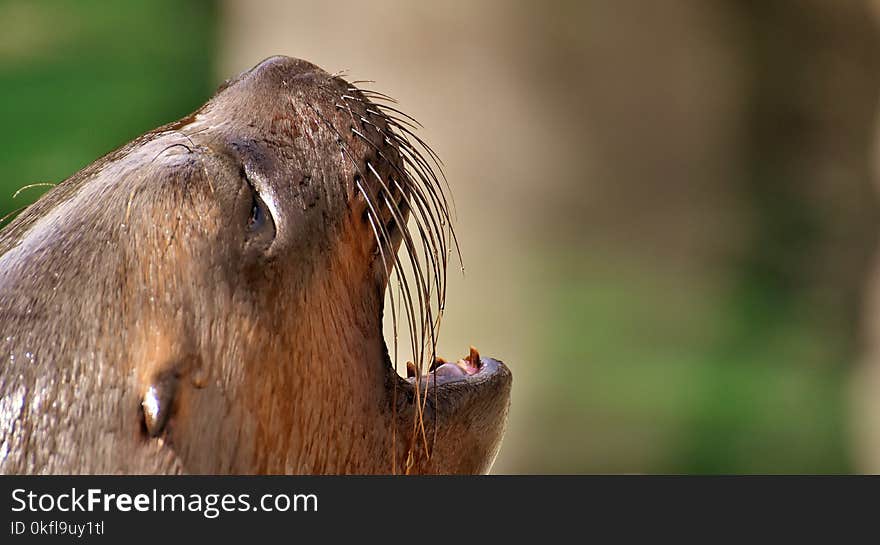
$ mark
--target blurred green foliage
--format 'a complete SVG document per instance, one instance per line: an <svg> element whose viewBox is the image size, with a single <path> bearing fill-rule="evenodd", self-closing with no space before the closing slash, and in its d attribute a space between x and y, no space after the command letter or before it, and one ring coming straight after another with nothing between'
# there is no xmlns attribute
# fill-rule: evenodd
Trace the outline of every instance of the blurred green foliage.
<svg viewBox="0 0 880 545"><path fill-rule="evenodd" d="M535 443L547 445L541 463L547 471L712 473L851 472L846 426L847 340L817 332L805 313L785 307L781 316L772 298L756 284L730 295L724 288L709 286L652 268L652 275L641 274L645 267L615 257L604 260L553 256L542 261L556 266L541 271L546 291L536 293L550 320L540 327L548 367L543 373L543 389L557 393L553 403L543 404L535 416ZM567 437L566 445L557 445L560 434Z"/></svg>
<svg viewBox="0 0 880 545"><path fill-rule="evenodd" d="M96 0L56 1L7 0L0 2L0 19L3 23L3 35L0 39L0 116L4 129L0 134L0 216L33 201L47 188L28 189L13 202L12 195L19 187L38 182L59 182L84 166L140 134L195 110L212 92L217 8L212 1L101 2Z"/></svg>

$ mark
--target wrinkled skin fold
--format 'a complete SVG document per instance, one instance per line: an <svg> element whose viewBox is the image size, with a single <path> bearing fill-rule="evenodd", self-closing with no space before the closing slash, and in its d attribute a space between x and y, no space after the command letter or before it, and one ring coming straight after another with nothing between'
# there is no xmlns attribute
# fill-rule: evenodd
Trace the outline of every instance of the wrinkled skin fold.
<svg viewBox="0 0 880 545"><path fill-rule="evenodd" d="M442 290L447 236L441 231L448 218L441 190L423 183L431 177L400 135L400 119L375 105L372 96L304 61L275 56L226 84L196 113L148 133L105 156L52 189L0 231L0 473L476 473L488 471L500 445L509 405L511 375L505 364L473 353L457 365L439 363L431 374L424 365L407 380L396 374L382 335L383 300L398 254L421 256L424 278L411 278L413 317L396 316L400 323L432 324L436 317L418 318ZM420 236L407 229L407 218L416 218Z"/></svg>

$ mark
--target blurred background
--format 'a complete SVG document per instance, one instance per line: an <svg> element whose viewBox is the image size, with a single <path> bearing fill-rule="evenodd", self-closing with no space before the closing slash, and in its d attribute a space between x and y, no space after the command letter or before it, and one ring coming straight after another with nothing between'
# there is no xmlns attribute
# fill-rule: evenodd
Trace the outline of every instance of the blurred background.
<svg viewBox="0 0 880 545"><path fill-rule="evenodd" d="M665 472L880 472L880 406L873 408L880 381L873 332L880 332L880 273L874 273L879 206L874 187L875 118L880 90L880 10L868 0L619 0L355 1L320 2L261 0L123 2L0 0L0 216L34 201L46 187L13 193L26 184L61 181L93 160L147 130L180 117L203 104L219 83L275 53L301 57L353 79L369 79L426 126L421 134L442 157L455 199L466 274L453 274L439 352L449 358L464 355L469 345L509 363L515 375L509 431L494 469L495 473Z"/></svg>

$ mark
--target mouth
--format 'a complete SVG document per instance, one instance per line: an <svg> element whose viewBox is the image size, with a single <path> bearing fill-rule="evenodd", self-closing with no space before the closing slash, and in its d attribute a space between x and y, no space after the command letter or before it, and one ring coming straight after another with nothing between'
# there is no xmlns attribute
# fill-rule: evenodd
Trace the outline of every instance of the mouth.
<svg viewBox="0 0 880 545"><path fill-rule="evenodd" d="M482 358L476 348L471 347L468 355L454 362L448 361L442 358L437 358L425 374L419 374L415 365L411 362L406 363L407 373L406 381L414 388L433 388L455 384L462 386L476 386L487 381L505 372L509 372L503 362L490 358Z"/></svg>
<svg viewBox="0 0 880 545"><path fill-rule="evenodd" d="M401 453L400 466L404 473L463 473L470 474L487 472L494 461L504 432L510 400L512 374L504 363L492 358L482 357L472 346L468 355L454 362L439 358L422 374L412 362L407 364L406 379L392 370L397 386L395 391L404 393L396 396L397 422L400 443L406 447Z"/></svg>
<svg viewBox="0 0 880 545"><path fill-rule="evenodd" d="M432 408L441 405L448 409L458 410L463 398L490 398L509 388L512 373L503 362L493 358L482 357L477 349L471 346L467 355L453 362L437 356L428 364L417 365L411 361L406 362L406 377L401 377L389 356L387 363L399 386L403 387L408 399L422 399L427 407ZM401 226L397 218L390 214L385 220L374 257L378 266L384 266L383 260L394 254L405 239L412 236L409 230ZM398 211L402 209L406 219L410 212L405 194L394 195ZM424 291L424 299L417 302L422 310L430 307L430 289ZM433 327L428 311L428 320L423 325L422 335L427 336L427 331ZM391 271L399 277L400 261L388 259L394 264ZM386 249L384 253L379 250L383 245ZM441 290L439 280L435 288ZM390 272L387 278L390 283Z"/></svg>

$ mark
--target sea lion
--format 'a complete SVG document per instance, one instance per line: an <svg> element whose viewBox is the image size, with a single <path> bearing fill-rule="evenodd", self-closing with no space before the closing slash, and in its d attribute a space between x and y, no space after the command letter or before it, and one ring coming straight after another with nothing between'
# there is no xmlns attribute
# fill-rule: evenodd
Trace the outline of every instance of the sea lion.
<svg viewBox="0 0 880 545"><path fill-rule="evenodd" d="M272 57L225 84L195 113L149 132L93 163L47 192L0 233L0 473L474 473L487 471L496 455L506 420L512 376L504 363L472 353L455 364L435 359L436 333L444 303L446 267L454 240L445 193L430 152L411 131L411 120L377 92L363 90L300 59ZM417 360L405 379L396 374L381 331L385 291L392 279L399 289L395 322L409 328Z"/></svg>

